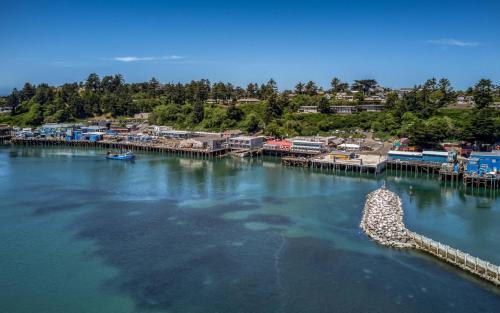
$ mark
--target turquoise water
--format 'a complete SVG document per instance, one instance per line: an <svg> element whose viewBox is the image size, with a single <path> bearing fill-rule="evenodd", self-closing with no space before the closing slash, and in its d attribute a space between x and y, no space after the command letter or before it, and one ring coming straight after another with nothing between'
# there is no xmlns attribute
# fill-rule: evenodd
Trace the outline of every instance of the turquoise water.
<svg viewBox="0 0 500 313"><path fill-rule="evenodd" d="M0 150L0 312L281 312L498 312L500 293L493 287L419 252L391 250L376 245L365 237L358 229L365 195L387 181L387 186L401 196L404 203L406 224L411 229L500 265L500 201L497 194L441 185L435 178L393 173L376 178L366 175L334 175L324 172L282 167L273 159L239 160L230 159L214 160L193 159L141 154L135 164L104 160L103 151L72 149L11 148L3 146Z"/></svg>

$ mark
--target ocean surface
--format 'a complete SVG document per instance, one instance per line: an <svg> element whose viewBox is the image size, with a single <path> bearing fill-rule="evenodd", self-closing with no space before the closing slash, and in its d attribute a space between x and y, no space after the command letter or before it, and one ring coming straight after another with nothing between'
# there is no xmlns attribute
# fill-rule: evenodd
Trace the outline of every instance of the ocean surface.
<svg viewBox="0 0 500 313"><path fill-rule="evenodd" d="M283 167L273 158L247 160L225 159L194 159L169 156L139 154L136 163L104 160L104 150L16 148L4 146L0 148L0 313L41 313L214 312L243 313L292 312L498 312L500 305L500 290L420 252L388 249L375 244L360 231L359 226L366 194L382 185L383 181L404 200L405 223L410 229L500 265L500 194L490 191L467 190L439 182L436 177L392 172L382 175L334 175L329 172Z"/></svg>

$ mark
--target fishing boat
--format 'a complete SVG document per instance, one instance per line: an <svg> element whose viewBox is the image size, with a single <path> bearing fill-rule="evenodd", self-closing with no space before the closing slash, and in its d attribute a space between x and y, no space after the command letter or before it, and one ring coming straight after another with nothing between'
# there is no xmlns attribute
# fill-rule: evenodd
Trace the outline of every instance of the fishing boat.
<svg viewBox="0 0 500 313"><path fill-rule="evenodd" d="M135 156L131 151L127 151L126 153L119 152L121 153L114 153L110 151L108 151L106 157L106 159L113 160L135 160Z"/></svg>

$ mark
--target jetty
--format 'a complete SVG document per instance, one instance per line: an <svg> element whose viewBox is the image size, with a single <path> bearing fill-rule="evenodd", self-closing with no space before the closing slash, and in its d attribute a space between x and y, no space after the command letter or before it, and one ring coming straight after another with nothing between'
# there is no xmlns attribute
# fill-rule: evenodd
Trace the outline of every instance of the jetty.
<svg viewBox="0 0 500 313"><path fill-rule="evenodd" d="M433 256L458 268L468 272L497 286L500 286L500 267L461 251L411 231L405 227L403 219L404 214L401 199L394 193L389 191L385 186L368 194L363 211L363 215L360 226L369 238L380 244L388 247L405 249L405 248L421 250Z"/></svg>

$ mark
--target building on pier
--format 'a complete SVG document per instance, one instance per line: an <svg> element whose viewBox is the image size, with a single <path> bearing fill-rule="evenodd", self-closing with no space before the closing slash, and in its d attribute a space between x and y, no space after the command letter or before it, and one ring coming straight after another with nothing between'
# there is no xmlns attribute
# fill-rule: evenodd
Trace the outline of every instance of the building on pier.
<svg viewBox="0 0 500 313"><path fill-rule="evenodd" d="M412 152L404 151L392 150L388 152L388 160L391 161L422 161L423 156L422 153L418 152Z"/></svg>
<svg viewBox="0 0 500 313"><path fill-rule="evenodd" d="M477 152L471 153L470 157L467 162L466 169L466 173L475 173L481 175L488 173L492 173L496 174L500 169L500 151L496 151L488 152Z"/></svg>
<svg viewBox="0 0 500 313"><path fill-rule="evenodd" d="M217 136L205 136L201 137L196 137L183 140L178 144L182 148L195 148L200 149L219 150L223 148L227 140L228 139Z"/></svg>
<svg viewBox="0 0 500 313"><path fill-rule="evenodd" d="M260 136L239 136L237 137L233 137L228 139L228 145L230 149L248 149L250 150L262 148L264 143L264 137Z"/></svg>
<svg viewBox="0 0 500 313"><path fill-rule="evenodd" d="M423 151L422 154L422 161L426 162L437 163L444 163L453 162L457 154L452 151L448 152L449 151Z"/></svg>
<svg viewBox="0 0 500 313"><path fill-rule="evenodd" d="M290 150L292 146L292 142L288 140L284 139L285 140L278 140L274 139L272 140L268 140L263 146L264 150L274 150L272 151L279 150L288 151Z"/></svg>

